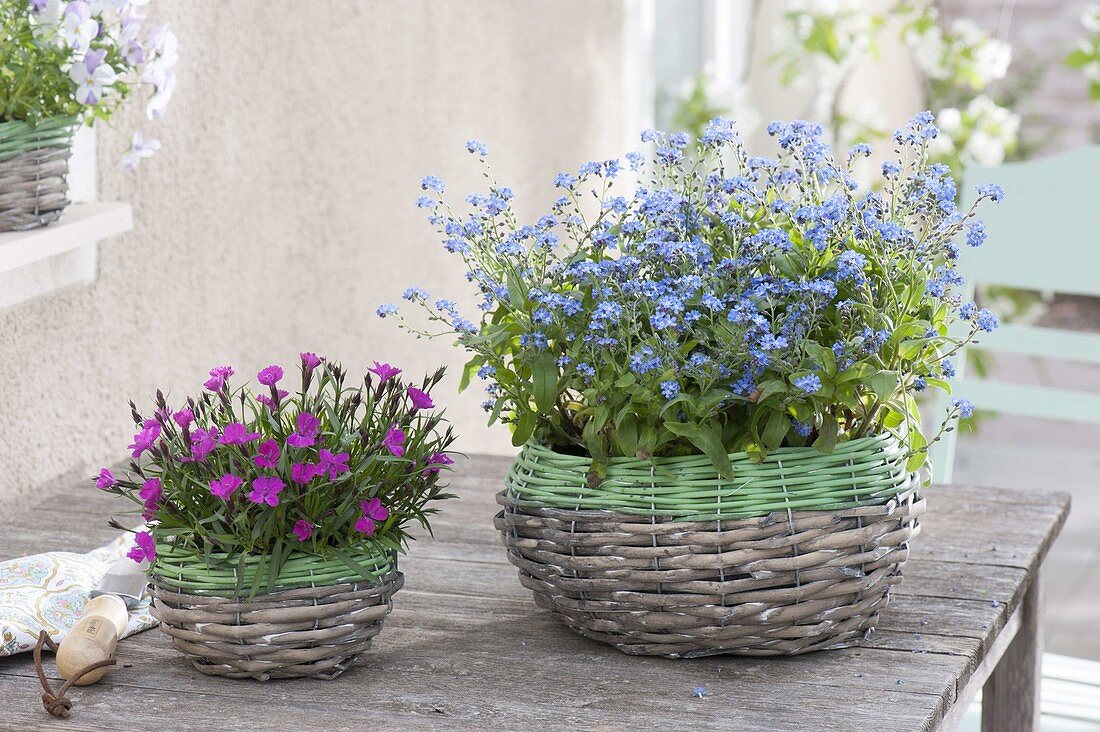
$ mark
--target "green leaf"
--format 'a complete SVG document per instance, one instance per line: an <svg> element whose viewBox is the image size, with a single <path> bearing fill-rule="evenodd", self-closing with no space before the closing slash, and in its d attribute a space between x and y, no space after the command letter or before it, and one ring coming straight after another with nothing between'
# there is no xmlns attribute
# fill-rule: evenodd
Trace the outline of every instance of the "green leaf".
<svg viewBox="0 0 1100 732"><path fill-rule="evenodd" d="M760 393L757 399L758 404L764 401L774 394L785 394L788 390L787 384L781 379L767 379L759 385Z"/></svg>
<svg viewBox="0 0 1100 732"><path fill-rule="evenodd" d="M332 553L343 563L366 580L378 583L379 579L377 575L353 559L345 551L333 549Z"/></svg>
<svg viewBox="0 0 1100 732"><path fill-rule="evenodd" d="M503 397L497 399L493 409L489 416L488 425L491 426L498 420L505 404L507 400Z"/></svg>
<svg viewBox="0 0 1100 732"><path fill-rule="evenodd" d="M587 421L582 432L582 436L593 461L594 466L598 464L602 466L604 471L600 476L602 479L606 474L606 469L607 451L605 448L601 431L607 418L601 420L594 416Z"/></svg>
<svg viewBox="0 0 1100 732"><path fill-rule="evenodd" d="M873 368L868 364L864 362L859 362L846 370L839 375L837 381L842 383L860 379L869 374Z"/></svg>
<svg viewBox="0 0 1100 732"><path fill-rule="evenodd" d="M871 388L880 402L885 402L894 394L898 387L899 381L899 373L896 371L880 371L868 378L868 383Z"/></svg>
<svg viewBox="0 0 1100 732"><path fill-rule="evenodd" d="M639 433L637 419L631 411L623 410L616 421L616 429L613 435L618 451L622 454L628 456L634 455L638 452Z"/></svg>
<svg viewBox="0 0 1100 732"><path fill-rule="evenodd" d="M558 370L556 360L552 353L545 351L538 354L531 363L534 397L536 405L541 412L548 413L554 409L558 394Z"/></svg>
<svg viewBox="0 0 1100 732"><path fill-rule="evenodd" d="M1076 49L1065 57L1064 61L1065 65L1071 68L1081 68L1092 62L1094 55L1083 49Z"/></svg>
<svg viewBox="0 0 1100 732"><path fill-rule="evenodd" d="M626 389L636 383L636 377L633 373L629 372L619 378L615 383L615 387L618 389Z"/></svg>
<svg viewBox="0 0 1100 732"><path fill-rule="evenodd" d="M733 468L718 431L712 426L704 426L690 423L672 422L665 422L665 427L674 434L686 438L697 448L709 457L721 476L728 479L733 477Z"/></svg>
<svg viewBox="0 0 1100 732"><path fill-rule="evenodd" d="M837 372L835 354L831 349L813 341L809 341L804 344L806 350L814 361L819 365L826 374L835 376Z"/></svg>
<svg viewBox="0 0 1100 732"><path fill-rule="evenodd" d="M484 358L480 356L476 356L467 362L463 370L458 388L459 392L464 391L469 385L473 376L484 363Z"/></svg>
<svg viewBox="0 0 1100 732"><path fill-rule="evenodd" d="M927 339L918 338L916 339L907 339L901 342L898 351L900 358L906 361L914 360L928 345Z"/></svg>
<svg viewBox="0 0 1100 732"><path fill-rule="evenodd" d="M524 410L518 417L515 423L515 428L512 437L512 443L514 447L519 447L525 444L531 437L535 429L537 418L535 412L528 410Z"/></svg>
<svg viewBox="0 0 1100 732"><path fill-rule="evenodd" d="M813 442L813 447L821 452L828 453L832 453L836 446L838 434L838 422L832 415L826 414L819 429L819 437Z"/></svg>
<svg viewBox="0 0 1100 732"><path fill-rule="evenodd" d="M775 411L770 416L761 435L761 439L765 448L769 450L773 450L779 447L782 443L790 427L790 421L785 412Z"/></svg>
<svg viewBox="0 0 1100 732"><path fill-rule="evenodd" d="M882 425L888 429L898 429L904 421L904 416L896 410L888 408L882 418Z"/></svg>
<svg viewBox="0 0 1100 732"><path fill-rule="evenodd" d="M283 545L282 538L275 540L271 553L268 571L266 590L270 591L275 585L287 554L282 552Z"/></svg>
<svg viewBox="0 0 1100 732"><path fill-rule="evenodd" d="M943 379L931 377L926 377L926 383L930 386L937 388L941 390L949 396L952 392L952 388L951 383Z"/></svg>
<svg viewBox="0 0 1100 732"><path fill-rule="evenodd" d="M506 278L506 283L509 296L509 304L514 311L524 312L527 302L527 288L521 276L514 276L514 273L509 273Z"/></svg>

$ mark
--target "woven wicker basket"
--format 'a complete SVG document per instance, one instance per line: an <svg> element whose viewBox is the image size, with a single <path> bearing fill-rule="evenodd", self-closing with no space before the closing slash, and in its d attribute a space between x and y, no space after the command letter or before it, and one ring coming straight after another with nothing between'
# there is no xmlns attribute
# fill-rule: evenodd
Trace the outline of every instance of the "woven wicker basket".
<svg viewBox="0 0 1100 732"><path fill-rule="evenodd" d="M612 459L605 481L595 489L586 484L591 460L556 453L538 445L526 445L508 476L507 489L497 496L504 510L494 519L512 561L537 603L579 634L632 654L689 657L717 654L788 655L853 645L871 631L897 582L924 509L919 476L906 470L904 449L891 437L879 436L844 443L828 456L806 447L775 450L761 465L742 454L731 455L735 477L722 480L705 457L658 458L651 463L630 459Z"/></svg>
<svg viewBox="0 0 1100 732"><path fill-rule="evenodd" d="M343 562L303 553L293 553L280 572L275 591L253 597L235 595L237 583L235 570L207 567L185 552L159 547L153 571L153 612L177 648L190 658L196 670L209 675L262 680L306 677L332 679L344 672L370 645L392 608L391 596L403 586L403 575L397 571L395 555L366 552L358 558L358 564L378 577L377 582L367 581ZM264 569L264 558L250 556L243 567L245 588Z"/></svg>
<svg viewBox="0 0 1100 732"><path fill-rule="evenodd" d="M40 227L58 219L69 204L67 174L73 134L77 120L71 117L57 117L44 120L35 125L21 121L0 122L0 231L16 231Z"/></svg>

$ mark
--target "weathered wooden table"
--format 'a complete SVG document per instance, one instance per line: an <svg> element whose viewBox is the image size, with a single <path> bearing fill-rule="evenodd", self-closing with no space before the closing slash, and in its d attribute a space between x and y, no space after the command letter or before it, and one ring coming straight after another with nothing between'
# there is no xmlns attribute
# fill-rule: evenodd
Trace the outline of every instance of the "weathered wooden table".
<svg viewBox="0 0 1100 732"><path fill-rule="evenodd" d="M157 629L121 642L117 655L121 663L100 684L75 690L73 715L63 722L45 714L29 654L0 660L0 730L255 730L476 729L932 730L953 728L983 683L987 708L985 730L1028 730L1037 715L1040 595L1039 569L1067 514L1069 501L1065 494L938 486L928 491L930 508L901 585L872 638L862 647L780 659L713 657L689 661L632 657L580 638L548 618L520 586L493 529L494 498L509 462L480 456L460 467L453 484L460 497L435 520L437 539L418 541L402 565L408 579L375 646L357 665L335 681L252 682L215 679L198 674ZM103 521L114 501L74 478L48 487L29 507L5 516L0 536L0 559L48 550L92 549L116 535Z"/></svg>

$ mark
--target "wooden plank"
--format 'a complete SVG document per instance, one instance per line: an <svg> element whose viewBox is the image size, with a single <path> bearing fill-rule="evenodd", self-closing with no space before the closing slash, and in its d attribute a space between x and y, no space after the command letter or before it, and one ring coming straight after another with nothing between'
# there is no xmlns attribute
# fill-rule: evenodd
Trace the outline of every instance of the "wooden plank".
<svg viewBox="0 0 1100 732"><path fill-rule="evenodd" d="M935 729L978 672L1021 600L1020 591L1063 521L1067 503L1063 496L954 487L930 489L932 508L890 607L884 611L876 633L861 647L786 659L716 657L686 661L631 657L578 637L537 608L517 580L490 520L498 509L494 499L510 460L477 458L456 473L453 488L461 496L434 521L437 539L416 541L401 566L409 578L379 639L361 664L335 682L284 682L265 684L209 679L192 670L158 630L125 640L119 650L132 666L114 671L105 683L76 692L77 708L67 727L74 729L129 729L156 718L158 726L222 730L266 728L274 718L288 726L357 729L382 721L399 728L543 727L615 728L645 726L712 729ZM89 550L117 534L99 520L121 502L69 477L40 492L34 504L17 512L0 540L0 558L52 549ZM12 700L0 708L0 729L42 729L53 723L40 708L28 655L0 660L0 698ZM707 687L703 699L691 695L696 686Z"/></svg>
<svg viewBox="0 0 1100 732"><path fill-rule="evenodd" d="M988 351L1013 353L1046 358L1092 363L1100 363L1100 334L1016 323L1003 323L996 330L995 335L983 337L981 347ZM960 393L968 393L969 386L973 381L958 382L968 386L956 390ZM1074 409L1069 413L1076 417L1080 415L1081 409ZM1002 411L1002 405L990 406L997 411ZM1065 412L1056 417L1065 419Z"/></svg>
<svg viewBox="0 0 1100 732"><path fill-rule="evenodd" d="M1028 732L1039 729L1040 709L1040 688L1042 653L1042 590L1040 576L1034 576L1025 595L1020 610L1020 629L985 684L982 696L982 732Z"/></svg>
<svg viewBox="0 0 1100 732"><path fill-rule="evenodd" d="M988 651L973 671L970 678L960 690L955 704L948 708L941 723L941 729L949 732L957 728L978 696L982 688L992 672L1001 661L1005 652L1019 631L1021 612L1018 608L1008 619L1004 627L993 641Z"/></svg>
<svg viewBox="0 0 1100 732"><path fill-rule="evenodd" d="M856 649L774 662L758 659L728 658L685 661L631 657L577 637L534 610L525 614L493 614L493 602L471 599L461 605L396 611L365 661L336 681L261 684L209 679L192 672L184 658L169 649L161 633L146 634L120 645L120 654L132 667L112 672L106 683L77 691L77 716L89 719L124 699L138 709L139 691L154 687L170 698L207 692L215 696L192 711L198 729L217 728L230 709L235 720L237 707L284 705L288 728L304 722L319 707L343 711L346 720L402 719L411 714L431 717L434 709L443 710L450 721L512 729L533 724L615 728L645 720L660 728L686 724L719 729L723 718L737 719L737 729L806 729L804 705L815 710L829 729L931 729L943 706L936 692L948 673L907 669L899 685L895 673L906 653L878 654ZM0 664L0 686L14 709L35 708L39 702L29 667L14 669ZM891 720L874 719L874 700L892 699ZM692 696L697 686L707 689L702 700ZM861 709L845 709L857 700ZM817 683L822 675L833 683Z"/></svg>

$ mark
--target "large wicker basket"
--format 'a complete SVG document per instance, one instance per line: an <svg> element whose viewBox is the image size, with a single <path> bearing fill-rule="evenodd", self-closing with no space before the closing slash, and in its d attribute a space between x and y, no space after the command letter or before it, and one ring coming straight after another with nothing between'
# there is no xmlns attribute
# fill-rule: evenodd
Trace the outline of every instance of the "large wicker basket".
<svg viewBox="0 0 1100 732"><path fill-rule="evenodd" d="M331 679L341 674L368 649L392 608L391 596L403 586L403 576L396 568L396 557L390 553L363 553L355 562L379 578L369 582L343 562L304 553L292 553L279 574L275 591L249 598L247 591L237 595L237 570L206 566L190 553L159 547L152 575L154 613L178 650L182 651L202 673L233 678L273 679L307 677ZM263 557L249 557L243 566L245 589L264 568Z"/></svg>
<svg viewBox="0 0 1100 732"><path fill-rule="evenodd" d="M0 231L16 231L40 227L58 219L69 204L67 177L72 138L77 121L71 117L56 117L43 120L35 125L22 121L0 121Z"/></svg>
<svg viewBox="0 0 1100 732"><path fill-rule="evenodd" d="M788 655L853 645L870 633L897 582L924 509L919 476L906 470L906 453L893 437L879 436L842 443L829 455L807 448L785 448L772 452L763 464L754 464L746 454L733 454L734 478L722 479L705 457L657 458L651 463L633 459L612 459L606 479L596 489L588 486L589 459L559 454L533 443L522 450L497 501L505 508L494 520L523 585L533 591L536 602L577 633L632 654L689 657L717 654Z"/></svg>

